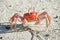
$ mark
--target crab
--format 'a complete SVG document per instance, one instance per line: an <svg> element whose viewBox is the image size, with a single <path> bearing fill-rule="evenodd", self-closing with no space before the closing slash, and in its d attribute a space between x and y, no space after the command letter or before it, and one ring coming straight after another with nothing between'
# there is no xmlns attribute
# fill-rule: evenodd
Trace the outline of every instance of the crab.
<svg viewBox="0 0 60 40"><path fill-rule="evenodd" d="M46 20L46 25L47 29L49 24L50 24L51 19L49 15L48 16L48 12L43 12L39 14L37 13L39 12L32 11L34 12L30 12L24 13L23 18L20 14L19 16L19 13L15 13L10 19L9 21L12 26L11 25L11 29L13 25L14 29L16 29L17 21L17 20L20 21L22 21L22 24L25 25L27 24L25 23L36 21L35 25L36 24L40 24L42 20L43 21L45 18ZM20 19L21 19L22 20L20 20Z"/></svg>

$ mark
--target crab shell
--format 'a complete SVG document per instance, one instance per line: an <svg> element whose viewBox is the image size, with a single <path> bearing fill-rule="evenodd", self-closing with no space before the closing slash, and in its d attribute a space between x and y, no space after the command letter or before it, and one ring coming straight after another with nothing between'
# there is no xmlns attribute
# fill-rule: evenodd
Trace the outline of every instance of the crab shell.
<svg viewBox="0 0 60 40"><path fill-rule="evenodd" d="M32 12L28 13L25 13L24 15L24 19L26 19L28 21L35 21L37 19L38 13L36 12Z"/></svg>

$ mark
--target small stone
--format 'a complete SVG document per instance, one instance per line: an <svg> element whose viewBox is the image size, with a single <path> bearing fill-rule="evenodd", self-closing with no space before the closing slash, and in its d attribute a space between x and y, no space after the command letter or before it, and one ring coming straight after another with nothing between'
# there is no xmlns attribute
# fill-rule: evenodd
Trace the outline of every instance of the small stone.
<svg viewBox="0 0 60 40"><path fill-rule="evenodd" d="M45 37L48 37L49 35L50 34L46 34Z"/></svg>
<svg viewBox="0 0 60 40"><path fill-rule="evenodd" d="M1 37L0 37L1 40L3 38Z"/></svg>
<svg viewBox="0 0 60 40"><path fill-rule="evenodd" d="M10 4L9 7L12 7Z"/></svg>
<svg viewBox="0 0 60 40"><path fill-rule="evenodd" d="M36 34L39 34L38 30Z"/></svg>
<svg viewBox="0 0 60 40"><path fill-rule="evenodd" d="M11 28L9 27L4 27L9 30Z"/></svg>
<svg viewBox="0 0 60 40"><path fill-rule="evenodd" d="M57 20L56 22L58 22Z"/></svg>
<svg viewBox="0 0 60 40"><path fill-rule="evenodd" d="M54 16L55 19L58 18L57 14L55 18Z"/></svg>
<svg viewBox="0 0 60 40"><path fill-rule="evenodd" d="M43 7L42 10L45 10Z"/></svg>

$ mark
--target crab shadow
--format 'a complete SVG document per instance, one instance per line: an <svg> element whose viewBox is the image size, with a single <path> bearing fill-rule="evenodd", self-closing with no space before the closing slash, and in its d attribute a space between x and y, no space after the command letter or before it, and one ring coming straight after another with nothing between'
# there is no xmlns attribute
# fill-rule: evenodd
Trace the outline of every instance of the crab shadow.
<svg viewBox="0 0 60 40"><path fill-rule="evenodd" d="M0 26L0 35L1 33L23 32L23 31L27 31L27 28L24 27L23 24L17 24L17 28L16 29L17 31L15 31L14 29L10 30L10 25L2 25ZM13 30L13 31L12 31Z"/></svg>
<svg viewBox="0 0 60 40"><path fill-rule="evenodd" d="M34 36L35 36L40 40L44 40L38 35L39 33L38 31L36 35L33 34L35 34L33 30L29 28L23 26L23 24L17 24L17 29L16 30L18 31L14 31L10 30L9 32L10 26L11 25L1 25L0 28L0 34L10 33L17 32L21 32L26 31L30 32L31 36L31 40L33 40ZM50 36L48 34L44 36Z"/></svg>
<svg viewBox="0 0 60 40"><path fill-rule="evenodd" d="M17 24L17 29L16 30L18 31L14 31L10 30L9 32L10 26L11 25L1 25L0 28L0 34L10 33L15 32L21 32L26 31L30 32L32 37L31 36L31 40L33 40L34 35L30 28L24 27L23 24Z"/></svg>

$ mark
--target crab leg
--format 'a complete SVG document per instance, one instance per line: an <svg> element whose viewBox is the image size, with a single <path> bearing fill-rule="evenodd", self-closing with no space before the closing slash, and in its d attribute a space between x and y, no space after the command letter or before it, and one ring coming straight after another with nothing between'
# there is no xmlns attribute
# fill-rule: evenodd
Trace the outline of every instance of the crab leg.
<svg viewBox="0 0 60 40"><path fill-rule="evenodd" d="M47 29L49 24L50 24L51 20L50 16L47 14L46 21L46 25Z"/></svg>
<svg viewBox="0 0 60 40"><path fill-rule="evenodd" d="M14 29L16 29L17 23L17 21L21 21L19 19L23 20L22 19L22 17L17 13L15 13L10 19L9 21L11 25L11 30L13 26Z"/></svg>
<svg viewBox="0 0 60 40"><path fill-rule="evenodd" d="M48 14L47 17L48 15L49 25L51 21L51 18Z"/></svg>
<svg viewBox="0 0 60 40"><path fill-rule="evenodd" d="M48 28L49 21L47 17L46 20L46 27Z"/></svg>
<svg viewBox="0 0 60 40"><path fill-rule="evenodd" d="M46 25L47 29L49 24L50 24L51 19L47 12L44 12L39 15L40 19L41 20L46 19Z"/></svg>
<svg viewBox="0 0 60 40"><path fill-rule="evenodd" d="M20 21L20 18L24 27L28 25L25 23L29 22L24 18L21 16L20 15L18 21Z"/></svg>
<svg viewBox="0 0 60 40"><path fill-rule="evenodd" d="M15 19L11 18L9 21L11 25L11 30L13 26L14 30L16 29L17 22L17 18L13 18ZM13 20L13 21L12 22L12 20Z"/></svg>
<svg viewBox="0 0 60 40"><path fill-rule="evenodd" d="M28 21L24 18L22 22L22 23L24 27L28 26L27 23Z"/></svg>

